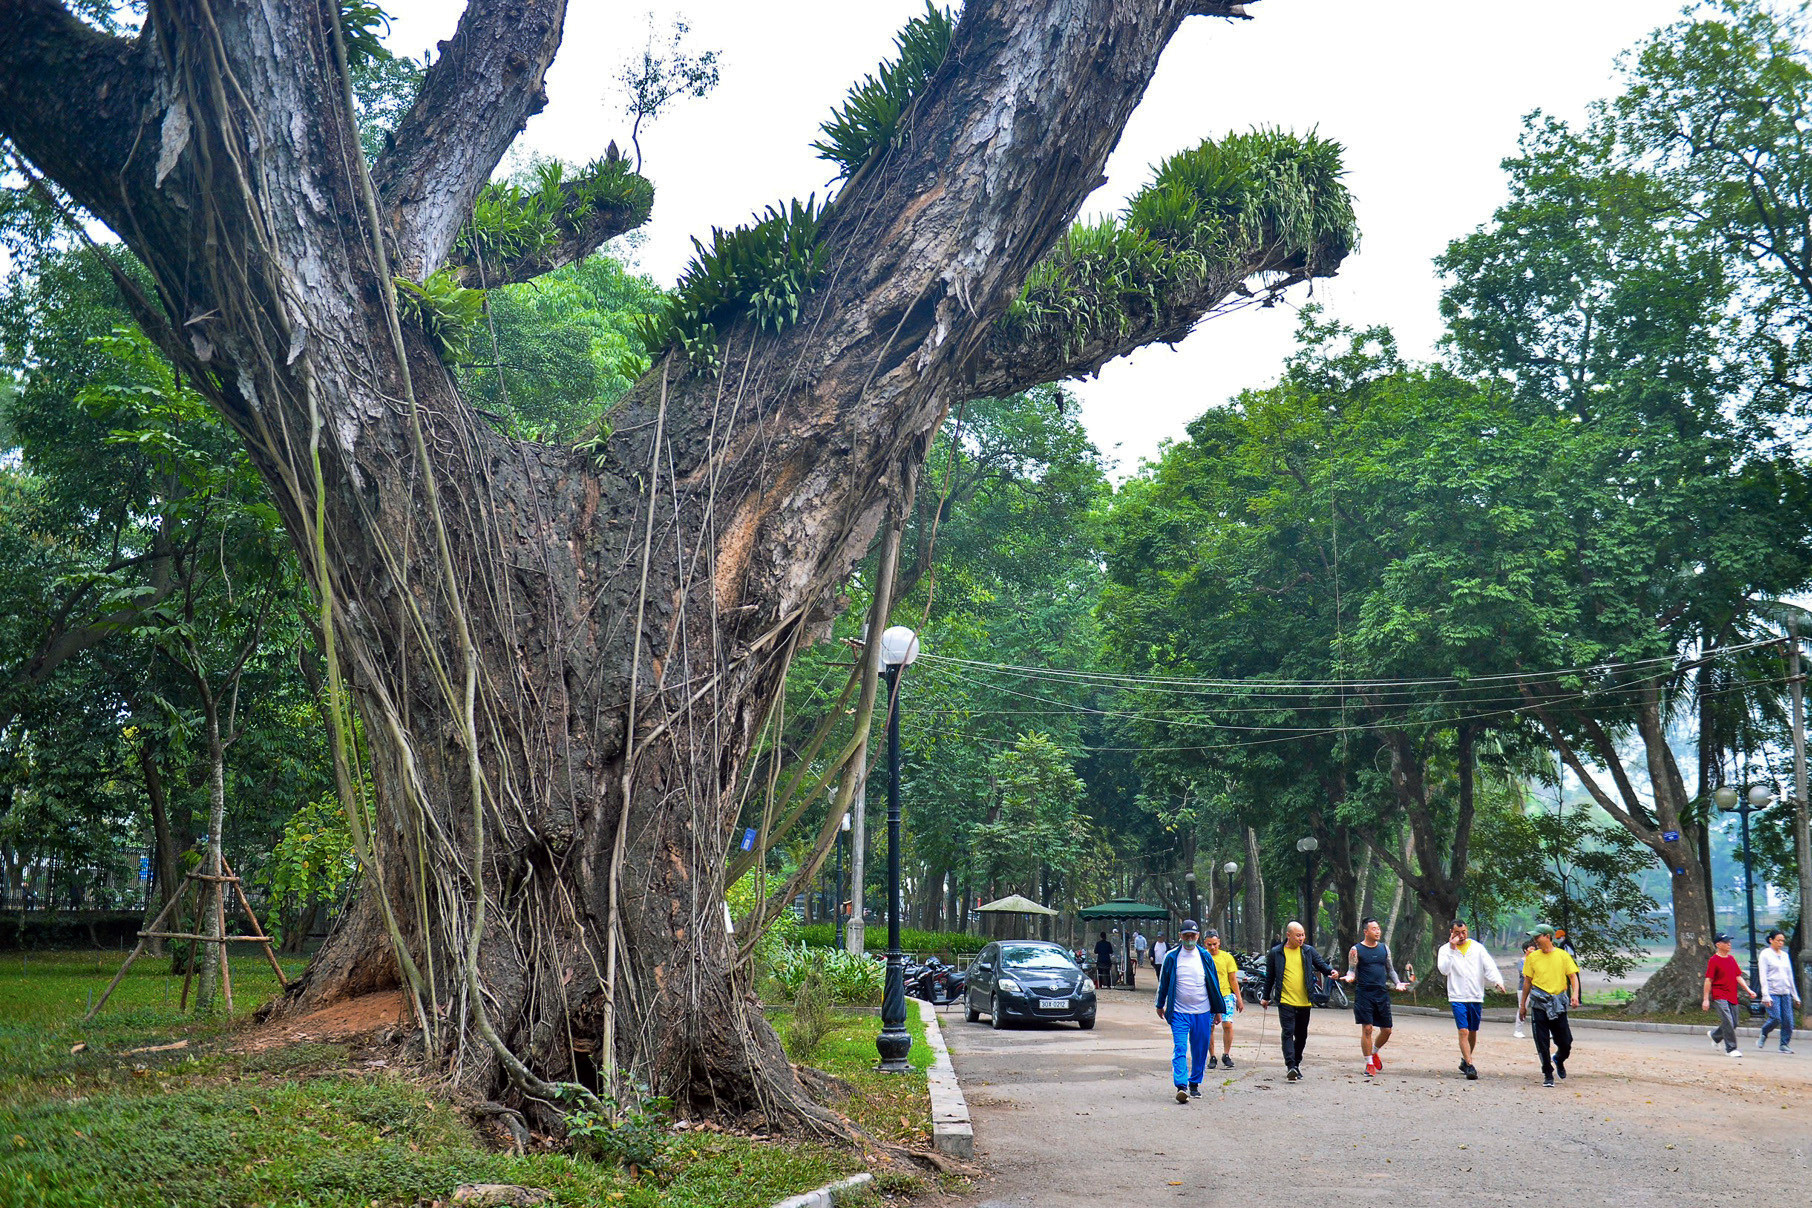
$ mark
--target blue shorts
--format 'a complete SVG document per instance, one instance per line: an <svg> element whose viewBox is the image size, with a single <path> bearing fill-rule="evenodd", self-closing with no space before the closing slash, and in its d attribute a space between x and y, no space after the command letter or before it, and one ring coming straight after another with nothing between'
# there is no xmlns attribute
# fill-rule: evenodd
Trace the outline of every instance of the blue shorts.
<svg viewBox="0 0 1812 1208"><path fill-rule="evenodd" d="M1478 1031L1482 1016L1482 1002L1454 1002L1450 1004L1457 1028L1461 1030Z"/></svg>

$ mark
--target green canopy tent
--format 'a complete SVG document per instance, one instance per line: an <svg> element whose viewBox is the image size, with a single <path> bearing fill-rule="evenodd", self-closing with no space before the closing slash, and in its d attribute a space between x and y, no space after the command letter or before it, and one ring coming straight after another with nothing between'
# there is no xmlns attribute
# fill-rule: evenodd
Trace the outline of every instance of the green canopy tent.
<svg viewBox="0 0 1812 1208"><path fill-rule="evenodd" d="M1135 920L1170 920L1171 912L1164 907L1127 899L1116 899L1079 909L1077 913L1078 921L1102 921L1121 922ZM1123 972L1126 962L1131 962L1130 936L1121 928L1122 942L1126 947L1123 962Z"/></svg>

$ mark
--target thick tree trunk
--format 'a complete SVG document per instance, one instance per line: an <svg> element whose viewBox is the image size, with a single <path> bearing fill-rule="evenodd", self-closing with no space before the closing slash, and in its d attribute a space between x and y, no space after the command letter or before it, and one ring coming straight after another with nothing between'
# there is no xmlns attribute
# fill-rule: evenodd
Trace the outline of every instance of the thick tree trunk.
<svg viewBox="0 0 1812 1208"><path fill-rule="evenodd" d="M1267 950L1269 932L1266 911L1265 886L1260 865L1260 852L1255 829L1249 826L1244 828L1246 849L1245 870L1245 930L1244 945L1247 952L1261 952Z"/></svg>
<svg viewBox="0 0 1812 1208"><path fill-rule="evenodd" d="M137 753L152 815L154 892L147 895L144 924L147 928L182 887L181 851L171 824L167 788L158 757L146 743L140 743ZM164 956L164 940L154 939L147 942L148 954L158 957ZM182 830L185 835L190 827L186 818Z"/></svg>
<svg viewBox="0 0 1812 1208"><path fill-rule="evenodd" d="M897 144L853 177L818 235L827 274L785 331L738 320L719 333L720 375L707 378L670 354L622 401L600 450L554 448L504 439L471 413L421 330L392 335L390 267L418 278L445 260L474 195L538 101L565 7L556 0L474 0L369 185L351 119L331 3L151 0L145 35L131 45L88 32L50 0L0 0L0 126L42 170L124 237L158 281L161 308L138 301L138 318L242 436L298 546L364 721L362 759L374 785L361 896L289 999L293 1011L401 981L433 1055L479 1094L562 1078L639 1080L695 1111L831 1123L807 1101L753 997L734 975L721 878L748 755L796 648L828 624L836 588L866 551L891 502L906 496L937 423L980 373L994 319L1092 190L1168 39L1189 13L1227 11L1208 0L970 0L943 68L912 107Z"/></svg>

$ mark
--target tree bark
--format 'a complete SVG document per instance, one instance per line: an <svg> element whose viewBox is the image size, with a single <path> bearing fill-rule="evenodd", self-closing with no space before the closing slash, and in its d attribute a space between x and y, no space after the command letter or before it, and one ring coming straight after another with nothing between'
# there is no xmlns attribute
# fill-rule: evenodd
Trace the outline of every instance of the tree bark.
<svg viewBox="0 0 1812 1208"><path fill-rule="evenodd" d="M1245 947L1248 952L1261 952L1269 949L1264 880L1260 866L1260 852L1255 828L1248 826L1244 828L1246 849L1245 870Z"/></svg>
<svg viewBox="0 0 1812 1208"><path fill-rule="evenodd" d="M128 43L94 33L50 0L0 0L0 127L35 165L124 238L158 282L158 305L135 297L136 317L242 437L299 549L365 727L360 749L374 785L360 898L284 1006L297 1011L400 981L432 1053L474 1093L546 1097L546 1080L583 1076L575 1041L589 1040L616 1088L639 1079L684 1110L836 1127L806 1096L733 964L721 879L748 756L796 648L828 625L836 591L911 484L946 407L972 390L995 319L1092 190L1165 45L1187 14L1232 10L1203 0L970 0L944 66L916 101L898 142L856 174L831 206L819 235L827 270L794 325L778 332L739 319L720 331L721 375L705 376L670 353L621 402L605 444L587 452L505 439L473 415L423 332L394 319L390 272L419 279L444 262L476 193L541 97L566 6L558 0L472 0L395 141L366 180L341 62L334 3L150 2L143 36ZM1045 358L1040 375L1067 377L1078 364Z"/></svg>
<svg viewBox="0 0 1812 1208"><path fill-rule="evenodd" d="M151 810L153 833L155 894L148 895L145 923L147 927L179 891L182 883L181 850L170 822L170 812L165 780L157 756L146 742L140 741L137 754ZM158 957L164 956L164 941L154 938L147 945L148 954ZM186 835L190 829L186 818L182 831Z"/></svg>

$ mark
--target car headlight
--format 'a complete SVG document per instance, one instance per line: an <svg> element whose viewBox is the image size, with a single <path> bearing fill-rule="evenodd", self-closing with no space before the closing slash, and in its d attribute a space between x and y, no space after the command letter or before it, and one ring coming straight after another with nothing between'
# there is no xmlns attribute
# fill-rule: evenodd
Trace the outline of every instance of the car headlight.
<svg viewBox="0 0 1812 1208"><path fill-rule="evenodd" d="M1082 980L1079 987L1079 992L1083 993L1092 992L1097 988L1095 983L1092 978L1085 976Z"/></svg>
<svg viewBox="0 0 1812 1208"><path fill-rule="evenodd" d="M1011 977L1002 977L997 980L997 988L1012 993L1023 993L1023 988L1017 980Z"/></svg>

